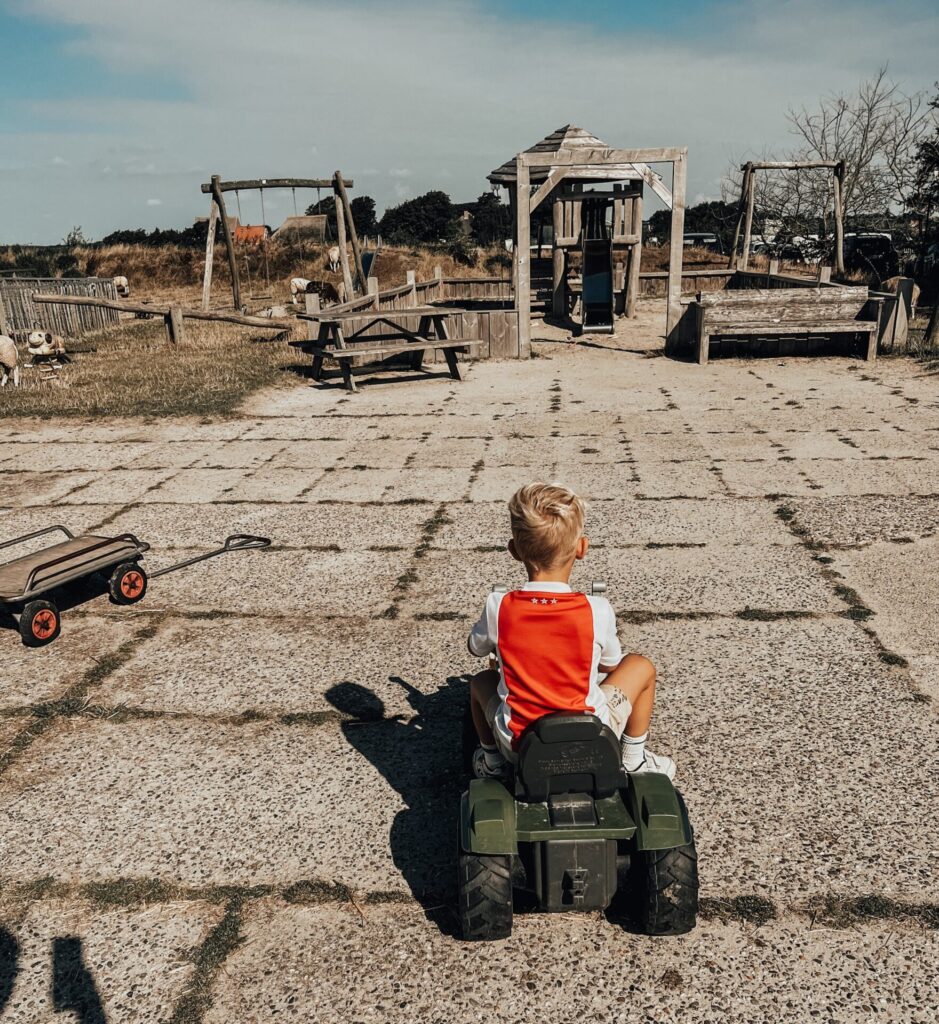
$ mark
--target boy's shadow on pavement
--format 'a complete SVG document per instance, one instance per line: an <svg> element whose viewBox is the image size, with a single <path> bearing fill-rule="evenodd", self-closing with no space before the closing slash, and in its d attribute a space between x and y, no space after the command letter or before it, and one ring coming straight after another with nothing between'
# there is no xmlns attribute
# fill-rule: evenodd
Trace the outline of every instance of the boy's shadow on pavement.
<svg viewBox="0 0 939 1024"><path fill-rule="evenodd" d="M470 693L466 677L448 677L445 684L435 692L427 695L402 679L393 675L389 680L403 687L416 716L405 722L400 715L386 718L384 702L368 687L347 681L331 687L324 696L347 719L341 723L344 736L381 774L400 795L406 807L397 814L390 832L390 847L394 863L427 916L447 934L453 934L457 923L454 914L457 874L457 834L460 794L465 785L461 757L461 734L463 717Z"/></svg>

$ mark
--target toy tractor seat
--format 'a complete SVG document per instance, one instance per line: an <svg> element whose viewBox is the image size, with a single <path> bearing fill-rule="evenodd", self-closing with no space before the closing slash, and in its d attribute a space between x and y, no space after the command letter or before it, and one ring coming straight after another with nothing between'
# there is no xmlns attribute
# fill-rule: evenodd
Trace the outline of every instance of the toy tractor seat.
<svg viewBox="0 0 939 1024"><path fill-rule="evenodd" d="M516 799L530 803L556 803L550 798L573 794L583 794L592 800L610 797L628 782L622 768L621 746L613 731L592 714L555 713L543 717L530 725L523 735L519 748L519 757L515 775ZM570 801L557 801L559 812L562 803L566 806Z"/></svg>

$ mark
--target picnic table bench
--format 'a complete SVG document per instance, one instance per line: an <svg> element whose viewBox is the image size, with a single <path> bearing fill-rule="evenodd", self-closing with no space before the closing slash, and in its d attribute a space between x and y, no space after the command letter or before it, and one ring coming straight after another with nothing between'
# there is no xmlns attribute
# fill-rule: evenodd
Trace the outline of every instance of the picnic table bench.
<svg viewBox="0 0 939 1024"><path fill-rule="evenodd" d="M377 361L400 355L409 355L410 369L421 370L426 350L443 352L452 379L463 380L456 353L468 353L482 344L482 338L450 339L447 323L448 318L462 315L466 310L423 306L399 310L375 311L363 310L298 314L299 318L318 323L318 338L290 342L292 346L312 356L312 373L314 380L322 380L324 360L338 364L346 387L351 393L357 391L352 371L354 359ZM418 329L412 331L399 320L419 317ZM350 321L365 321L349 334L345 329ZM375 327L384 327L385 331L374 333Z"/></svg>
<svg viewBox="0 0 939 1024"><path fill-rule="evenodd" d="M707 364L711 336L824 335L851 333L867 335L866 359L876 359L880 298L869 296L867 287L845 287L823 288L746 289L700 293L691 304L695 324L698 364Z"/></svg>

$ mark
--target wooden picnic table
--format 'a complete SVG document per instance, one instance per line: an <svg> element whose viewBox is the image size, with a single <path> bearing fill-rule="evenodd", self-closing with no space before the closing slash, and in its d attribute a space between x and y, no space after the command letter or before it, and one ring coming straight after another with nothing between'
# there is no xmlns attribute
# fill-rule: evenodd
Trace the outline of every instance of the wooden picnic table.
<svg viewBox="0 0 939 1024"><path fill-rule="evenodd" d="M322 380L324 359L338 363L347 389L353 393L357 391L352 372L352 359L358 357L377 360L403 354L410 355L410 369L421 370L426 350L443 351L451 377L462 380L456 353L467 352L483 343L481 339L450 339L447 319L463 314L466 310L431 306L421 306L395 310L376 311L372 310L309 313L299 314L300 318L319 323L318 339L290 342L292 346L312 355L312 373L314 380ZM419 317L418 328L413 331L398 320ZM351 320L365 320L361 325L347 335L344 325ZM388 331L379 334L364 333L384 324Z"/></svg>

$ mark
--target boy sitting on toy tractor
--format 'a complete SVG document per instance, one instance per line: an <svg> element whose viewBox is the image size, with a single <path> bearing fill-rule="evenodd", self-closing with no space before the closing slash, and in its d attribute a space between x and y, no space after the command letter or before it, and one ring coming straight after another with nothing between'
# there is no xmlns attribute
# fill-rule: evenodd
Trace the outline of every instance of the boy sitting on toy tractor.
<svg viewBox="0 0 939 1024"><path fill-rule="evenodd" d="M655 696L655 668L647 658L633 653L623 656L616 630L615 613L605 597L572 592L569 581L575 561L584 559L590 543L584 533L585 508L582 499L565 487L534 482L519 489L509 501L512 537L507 548L514 558L524 563L529 580L520 590L509 593L493 592L468 639L469 652L476 657L494 656L498 668L479 673L471 680L471 711L480 742L472 763L476 778L503 778L517 759L518 743L527 726L551 713L591 713L614 732L622 744L623 766L627 772L660 772L673 779L676 765L669 757L652 753L645 747Z"/></svg>

